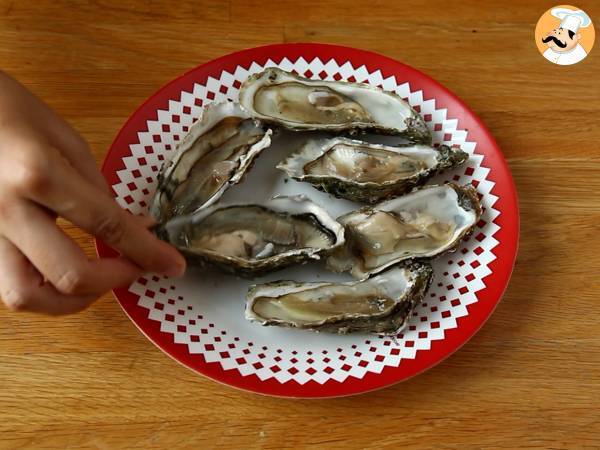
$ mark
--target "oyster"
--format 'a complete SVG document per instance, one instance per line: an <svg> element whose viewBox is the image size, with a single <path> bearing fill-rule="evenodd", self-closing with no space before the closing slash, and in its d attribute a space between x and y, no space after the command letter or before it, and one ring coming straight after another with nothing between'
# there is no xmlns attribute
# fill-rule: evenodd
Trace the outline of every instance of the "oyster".
<svg viewBox="0 0 600 450"><path fill-rule="evenodd" d="M430 284L433 272L429 264L413 263L403 267L398 266L376 275L356 282L336 283L319 282L299 283L291 281L280 281L251 287L247 295L246 318L264 325L276 325L344 334L352 332L370 332L386 334L395 334L405 326L414 308L422 299Z"/></svg>
<svg viewBox="0 0 600 450"><path fill-rule="evenodd" d="M437 150L428 146L416 144L393 147L344 138L336 137L321 139L310 138L302 148L277 166L295 180L311 182L316 188L336 196L359 202L372 203L408 192L415 186L425 183L428 179L441 171L461 164L468 159L468 153L443 145Z"/></svg>
<svg viewBox="0 0 600 450"><path fill-rule="evenodd" d="M248 277L260 276L296 263L304 263L312 259L317 259L344 243L344 229L325 210L303 196L285 197L277 197L262 205L250 204L214 205L203 209L191 215L174 218L157 231L158 235L178 248L193 263L214 266L222 271Z"/></svg>
<svg viewBox="0 0 600 450"><path fill-rule="evenodd" d="M227 102L208 106L199 121L194 124L178 146L172 159L164 164L158 176L158 187L150 207L150 212L158 222L164 222L174 216L188 214L200 208L208 206L218 200L230 185L238 183L261 151L270 145L272 131L266 128L260 123L250 118L237 104Z"/></svg>
<svg viewBox="0 0 600 450"><path fill-rule="evenodd" d="M355 211L338 218L339 222L344 225L346 232L346 245L328 258L326 267L337 272L350 271L355 278L362 278L369 274L376 273L399 262L415 258L431 258L454 249L464 237L471 233L478 221L481 214L481 208L475 189L470 186L461 187L452 183L438 186L426 186L401 197Z"/></svg>
<svg viewBox="0 0 600 450"><path fill-rule="evenodd" d="M248 78L241 86L239 96L240 103L253 117L294 130L350 131L371 130L384 134L399 135L416 142L431 143L431 134L421 116L405 101L397 95L365 84L315 80L310 80L276 68L269 68Z"/></svg>

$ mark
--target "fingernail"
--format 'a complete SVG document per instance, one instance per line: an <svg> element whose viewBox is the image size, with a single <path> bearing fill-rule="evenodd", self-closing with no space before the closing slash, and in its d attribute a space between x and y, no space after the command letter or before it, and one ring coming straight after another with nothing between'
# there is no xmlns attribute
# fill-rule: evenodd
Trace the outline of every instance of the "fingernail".
<svg viewBox="0 0 600 450"><path fill-rule="evenodd" d="M180 277L185 273L186 269L186 262L184 258L178 253L176 257L170 257L168 263L165 267L163 271L162 271L164 275L171 277Z"/></svg>

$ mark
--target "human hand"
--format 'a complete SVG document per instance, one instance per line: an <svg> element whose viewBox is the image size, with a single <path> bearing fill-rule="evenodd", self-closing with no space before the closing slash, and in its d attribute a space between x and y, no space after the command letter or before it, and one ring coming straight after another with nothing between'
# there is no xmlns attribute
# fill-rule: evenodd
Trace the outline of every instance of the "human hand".
<svg viewBox="0 0 600 450"><path fill-rule="evenodd" d="M0 72L0 297L9 308L57 315L81 311L109 289L128 285L144 271L156 272L171 276L180 276L185 270L185 260L174 248L158 239L146 229L152 223L151 219L133 216L119 207L113 198L89 151L88 145L81 136L47 106L9 76ZM121 257L88 260L81 248L60 229L56 222L56 216L62 217L102 240L120 252Z"/></svg>

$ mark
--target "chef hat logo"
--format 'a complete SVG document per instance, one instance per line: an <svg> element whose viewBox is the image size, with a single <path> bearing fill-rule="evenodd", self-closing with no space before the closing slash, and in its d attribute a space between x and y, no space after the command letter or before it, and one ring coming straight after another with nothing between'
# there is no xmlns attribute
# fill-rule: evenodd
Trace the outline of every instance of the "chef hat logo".
<svg viewBox="0 0 600 450"><path fill-rule="evenodd" d="M561 28L569 30L575 33L577 33L580 27L584 28L588 27L591 23L591 19L584 11L580 10L574 10L567 8L558 7L551 10L551 14L555 17L561 20L560 27Z"/></svg>
<svg viewBox="0 0 600 450"><path fill-rule="evenodd" d="M535 42L539 51L546 60L558 65L572 65L584 60L592 49L595 37L594 25L589 15L578 7L570 5L559 5L549 9L540 17L535 30Z"/></svg>

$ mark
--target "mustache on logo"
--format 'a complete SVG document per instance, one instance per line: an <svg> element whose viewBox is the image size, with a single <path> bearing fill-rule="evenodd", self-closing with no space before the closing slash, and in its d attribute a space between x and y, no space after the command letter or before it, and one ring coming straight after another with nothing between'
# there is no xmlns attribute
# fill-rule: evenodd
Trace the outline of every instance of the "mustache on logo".
<svg viewBox="0 0 600 450"><path fill-rule="evenodd" d="M565 48L567 44L562 42L557 38L554 36L548 36L544 38L543 37L542 42L545 43L552 41L559 47L561 48Z"/></svg>

